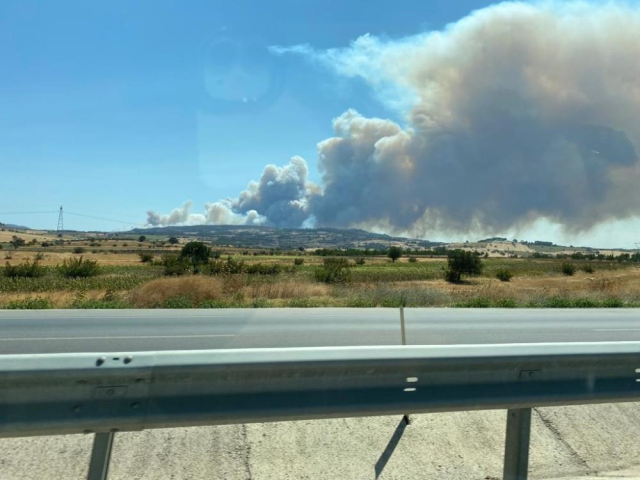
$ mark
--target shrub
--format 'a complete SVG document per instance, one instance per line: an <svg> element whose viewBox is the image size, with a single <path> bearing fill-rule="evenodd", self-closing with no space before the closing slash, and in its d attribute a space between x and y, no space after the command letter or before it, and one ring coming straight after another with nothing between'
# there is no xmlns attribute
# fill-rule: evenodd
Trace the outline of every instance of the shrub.
<svg viewBox="0 0 640 480"><path fill-rule="evenodd" d="M81 254L85 253L85 248L81 247L76 247L73 249L73 253L76 254Z"/></svg>
<svg viewBox="0 0 640 480"><path fill-rule="evenodd" d="M574 264L570 263L562 263L561 268L562 273L567 276L571 276L575 274L576 268Z"/></svg>
<svg viewBox="0 0 640 480"><path fill-rule="evenodd" d="M415 263L417 262L417 258L414 256L410 256L408 260L411 263Z"/></svg>
<svg viewBox="0 0 640 480"><path fill-rule="evenodd" d="M294 265L299 266L300 266L304 264L304 259L302 258L295 258L294 261Z"/></svg>
<svg viewBox="0 0 640 480"><path fill-rule="evenodd" d="M323 266L316 269L315 274L316 281L327 283L348 283L351 279L351 273L349 269L349 264L347 259L343 258L325 258L323 262Z"/></svg>
<svg viewBox="0 0 640 480"><path fill-rule="evenodd" d="M45 257L43 253L42 252L38 252L35 256L34 258L37 262L38 261L44 260Z"/></svg>
<svg viewBox="0 0 640 480"><path fill-rule="evenodd" d="M542 306L546 308L572 308L573 305L571 300L566 298L560 297L555 296L544 300Z"/></svg>
<svg viewBox="0 0 640 480"><path fill-rule="evenodd" d="M600 303L596 300L589 298L578 298L573 301L573 307L576 308L596 308L600 306Z"/></svg>
<svg viewBox="0 0 640 480"><path fill-rule="evenodd" d="M180 276L191 272L191 267L187 259L175 254L167 254L162 257L161 263L164 268L163 275L168 276Z"/></svg>
<svg viewBox="0 0 640 480"><path fill-rule="evenodd" d="M64 260L63 264L57 267L58 272L65 277L70 278L83 278L92 277L98 275L100 271L97 261L89 260L84 260L82 256L78 258L73 258Z"/></svg>
<svg viewBox="0 0 640 480"><path fill-rule="evenodd" d="M223 298L225 285L221 279L198 275L162 278L143 283L130 293L130 300L133 307L140 308L157 308L164 307L167 302L176 305L182 300L173 300L177 298L188 298L192 306L202 306L203 302L211 301L222 302Z"/></svg>
<svg viewBox="0 0 640 480"><path fill-rule="evenodd" d="M43 309L51 309L52 307L51 303L48 299L44 298L36 297L30 297L25 299L19 300L10 301L5 307L7 309L26 309L30 310Z"/></svg>
<svg viewBox="0 0 640 480"><path fill-rule="evenodd" d="M467 300L456 305L457 307L468 308L491 308L491 300L486 297L475 297Z"/></svg>
<svg viewBox="0 0 640 480"><path fill-rule="evenodd" d="M4 271L4 276L10 278L18 278L22 277L27 278L35 278L42 277L45 273L44 267L40 266L37 260L30 262L29 260L25 260L21 265L11 266L7 261Z"/></svg>
<svg viewBox="0 0 640 480"><path fill-rule="evenodd" d="M478 253L459 249L447 251L448 261L448 267L445 273L446 280L453 283L457 283L461 281L462 274L471 275L477 275L481 273L483 267L481 259Z"/></svg>
<svg viewBox="0 0 640 480"><path fill-rule="evenodd" d="M168 239L168 242L172 245L178 244L179 242L178 238L177 238L173 236Z"/></svg>
<svg viewBox="0 0 640 480"><path fill-rule="evenodd" d="M614 298L609 298L604 300L603 299L602 306L605 308L620 308L624 307L624 303L620 299Z"/></svg>
<svg viewBox="0 0 640 480"><path fill-rule="evenodd" d="M246 266L246 273L250 274L267 275L275 275L280 273L282 269L280 265L276 264L261 264L256 264Z"/></svg>
<svg viewBox="0 0 640 480"><path fill-rule="evenodd" d="M163 303L162 307L170 309L182 309L193 308L193 303L191 299L185 296L177 296L168 299Z"/></svg>
<svg viewBox="0 0 640 480"><path fill-rule="evenodd" d="M355 259L355 261L356 265L360 266L365 265L366 261L365 262L365 258L361 257L359 257Z"/></svg>
<svg viewBox="0 0 640 480"><path fill-rule="evenodd" d="M294 298L289 300L287 306L291 308L312 308L320 306L317 302L311 299L307 298Z"/></svg>
<svg viewBox="0 0 640 480"><path fill-rule="evenodd" d="M140 261L143 263L149 263L153 261L154 255L149 253L139 253Z"/></svg>
<svg viewBox="0 0 640 480"><path fill-rule="evenodd" d="M138 242L145 242L147 240L146 236L142 235L140 237L139 235Z"/></svg>
<svg viewBox="0 0 640 480"><path fill-rule="evenodd" d="M496 272L496 276L499 280L504 282L508 282L512 279L514 275L510 270L501 268Z"/></svg>
<svg viewBox="0 0 640 480"><path fill-rule="evenodd" d="M503 298L505 299L500 299L496 301L495 301L493 306L497 308L517 308L517 303L514 299L508 298Z"/></svg>
<svg viewBox="0 0 640 480"><path fill-rule="evenodd" d="M212 275L232 275L244 273L248 270L247 269L246 264L242 261L238 261L234 260L231 256L228 256L226 261L219 260L215 260L209 263L205 269L205 273Z"/></svg>
<svg viewBox="0 0 640 480"><path fill-rule="evenodd" d="M595 270L592 264L586 264L582 266L582 270L586 273L592 274Z"/></svg>

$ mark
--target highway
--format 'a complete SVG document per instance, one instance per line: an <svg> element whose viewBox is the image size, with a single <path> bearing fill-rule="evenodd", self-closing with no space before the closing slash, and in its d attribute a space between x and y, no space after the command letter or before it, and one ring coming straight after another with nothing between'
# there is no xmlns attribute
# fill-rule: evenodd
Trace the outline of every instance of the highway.
<svg viewBox="0 0 640 480"><path fill-rule="evenodd" d="M64 353L255 348L374 345L401 345L400 309L373 309L292 309L156 310L76 310L0 311L0 354ZM416 345L618 341L640 341L640 309L439 309L405 309L407 345Z"/></svg>

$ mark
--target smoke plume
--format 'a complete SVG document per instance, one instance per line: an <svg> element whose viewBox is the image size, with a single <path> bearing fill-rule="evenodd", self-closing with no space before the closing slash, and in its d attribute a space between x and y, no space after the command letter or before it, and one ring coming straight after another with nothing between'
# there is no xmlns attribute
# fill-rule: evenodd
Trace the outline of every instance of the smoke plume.
<svg viewBox="0 0 640 480"><path fill-rule="evenodd" d="M307 162L295 156L289 165L279 168L271 165L238 197L207 205L202 222L299 226L310 223L323 226L384 228L391 232L424 232L427 228L451 232L501 232L544 219L563 225L567 231L585 231L600 223L638 215L640 170L636 148L640 143L640 10L626 6L574 4L536 6L517 3L505 3L478 11L443 30L391 41L365 34L346 48L318 51L309 46L272 47L274 55L299 55L334 71L337 75L364 80L381 101L397 111L400 121L365 117L351 109L333 120L334 136L318 143L318 163L322 178L320 188L307 180ZM168 224L185 216L185 207L164 217L149 211L149 224ZM195 220L186 208L187 221Z"/></svg>

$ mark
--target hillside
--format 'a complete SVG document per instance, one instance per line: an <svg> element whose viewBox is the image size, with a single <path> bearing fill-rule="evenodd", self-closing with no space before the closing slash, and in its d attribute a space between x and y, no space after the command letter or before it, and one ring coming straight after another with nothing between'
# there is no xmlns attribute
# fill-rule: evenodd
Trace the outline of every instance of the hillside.
<svg viewBox="0 0 640 480"><path fill-rule="evenodd" d="M196 226L177 226L136 229L126 233L132 235L152 235L200 238L221 246L227 246L253 248L303 249L330 248L355 248L386 249L391 245L397 245L406 248L428 248L442 244L437 242L378 234L358 229L336 229L332 228L314 229L300 229L254 226L225 226L200 225Z"/></svg>

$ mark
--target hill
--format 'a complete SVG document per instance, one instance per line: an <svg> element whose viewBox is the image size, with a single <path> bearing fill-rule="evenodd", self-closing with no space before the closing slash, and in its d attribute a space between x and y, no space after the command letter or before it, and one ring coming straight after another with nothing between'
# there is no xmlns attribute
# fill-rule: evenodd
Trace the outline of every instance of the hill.
<svg viewBox="0 0 640 480"><path fill-rule="evenodd" d="M383 250L394 244L405 248L430 248L443 243L424 240L391 236L384 234L377 234L358 229L339 229L333 228L307 229L280 228L259 226L201 225L195 226L180 226L158 227L131 230L126 234L135 235L151 235L185 237L199 238L221 246L243 247L248 248L306 249L329 248L365 248Z"/></svg>

